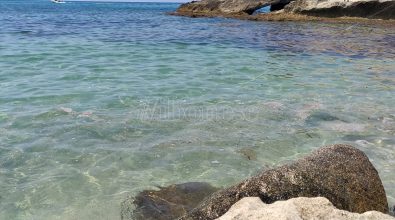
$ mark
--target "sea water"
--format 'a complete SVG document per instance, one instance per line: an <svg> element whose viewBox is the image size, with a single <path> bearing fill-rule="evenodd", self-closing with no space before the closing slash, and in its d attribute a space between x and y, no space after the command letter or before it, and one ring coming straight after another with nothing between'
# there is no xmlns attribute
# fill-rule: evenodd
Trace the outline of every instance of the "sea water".
<svg viewBox="0 0 395 220"><path fill-rule="evenodd" d="M208 182L219 187L229 186L262 170L289 162L305 155L321 146L337 143L350 143L365 152L378 171L383 182L391 206L395 201L395 28L390 26L309 22L257 22L218 18L193 18L170 16L165 13L176 10L179 4L159 3L125 3L71 2L59 4L38 0L0 0L0 219L35 219L39 220L70 219L119 219L120 203L128 196L136 195L139 191L177 183L196 181Z"/></svg>

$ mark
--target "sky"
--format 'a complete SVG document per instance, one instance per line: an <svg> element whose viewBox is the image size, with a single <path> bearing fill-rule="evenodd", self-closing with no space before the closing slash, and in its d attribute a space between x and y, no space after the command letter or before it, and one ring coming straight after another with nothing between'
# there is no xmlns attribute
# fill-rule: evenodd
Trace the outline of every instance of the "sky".
<svg viewBox="0 0 395 220"><path fill-rule="evenodd" d="M67 1L86 1L103 2L178 2L176 3L184 2L188 2L192 0L64 0Z"/></svg>

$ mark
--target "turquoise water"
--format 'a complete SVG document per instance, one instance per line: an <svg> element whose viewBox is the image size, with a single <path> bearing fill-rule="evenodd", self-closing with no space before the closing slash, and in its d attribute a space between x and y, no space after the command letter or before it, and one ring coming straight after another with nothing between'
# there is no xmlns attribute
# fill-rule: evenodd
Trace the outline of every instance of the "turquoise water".
<svg viewBox="0 0 395 220"><path fill-rule="evenodd" d="M391 27L313 23L276 23L241 21L229 19L197 19L169 16L164 13L176 9L177 4L135 3L80 3L52 4L48 1L1 0L0 8L0 219L119 219L120 203L125 197L156 186L193 181L205 181L217 186L231 185L263 169L285 163L300 157L323 145L337 143L350 143L364 151L378 170L384 184L390 204L395 204L395 28Z"/></svg>

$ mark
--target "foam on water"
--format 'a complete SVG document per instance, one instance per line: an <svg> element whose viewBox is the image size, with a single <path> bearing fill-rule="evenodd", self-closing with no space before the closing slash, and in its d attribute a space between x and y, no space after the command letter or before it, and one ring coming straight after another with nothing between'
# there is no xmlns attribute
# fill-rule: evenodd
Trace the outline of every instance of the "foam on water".
<svg viewBox="0 0 395 220"><path fill-rule="evenodd" d="M160 185L193 181L205 181L218 186L230 185L263 169L294 160L325 144L350 143L366 153L380 173L391 205L395 203L395 63L395 41L394 28L373 26L314 23L273 23L240 21L229 19L196 19L168 16L164 12L174 10L178 4L106 3L84 3L52 4L46 1L6 1L0 3L0 153L0 219L118 219L120 203L127 195Z"/></svg>

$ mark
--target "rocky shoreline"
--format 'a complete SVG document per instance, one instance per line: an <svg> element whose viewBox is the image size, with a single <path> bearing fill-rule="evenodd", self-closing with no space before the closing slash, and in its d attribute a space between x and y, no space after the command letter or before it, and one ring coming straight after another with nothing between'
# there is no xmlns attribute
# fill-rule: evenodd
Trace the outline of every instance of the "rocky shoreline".
<svg viewBox="0 0 395 220"><path fill-rule="evenodd" d="M205 183L194 183L178 184L163 188L157 191L153 190L144 191L134 198L130 197L123 202L121 210L121 219L179 219L183 220L206 219L217 219L227 213L234 205L244 198L249 197L258 197L263 203L268 204L300 197L325 197L329 202L319 201L330 210L329 217L334 208L354 213L362 213L370 211L376 211L387 214L389 210L384 188L376 170L363 152L350 145L337 144L320 148L309 155L290 164L264 171L235 185L225 189L219 190ZM282 210L271 210L280 216ZM242 218L222 218L226 219L244 219ZM367 219L381 219L372 217ZM391 218L388 214L384 216ZM290 203L296 202L293 199Z"/></svg>
<svg viewBox="0 0 395 220"><path fill-rule="evenodd" d="M388 24L392 25L395 24L395 0L316 0L202 0L200 1L195 1L183 4L174 12L169 14L173 15L195 17L221 17L260 21L320 21L342 23L361 23ZM254 13L262 7L270 7L270 13Z"/></svg>
<svg viewBox="0 0 395 220"><path fill-rule="evenodd" d="M292 13L272 13L251 15L245 14L233 14L213 13L183 12L170 12L169 15L179 16L183 16L196 18L203 17L218 17L236 19L242 20L257 21L280 22L292 21L293 22L320 22L331 23L352 24L356 24L378 25L391 27L395 27L395 19L386 20L380 19L371 19L355 17L343 17L333 18L312 16Z"/></svg>

